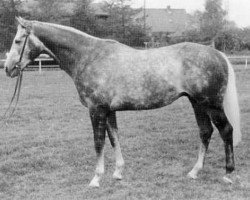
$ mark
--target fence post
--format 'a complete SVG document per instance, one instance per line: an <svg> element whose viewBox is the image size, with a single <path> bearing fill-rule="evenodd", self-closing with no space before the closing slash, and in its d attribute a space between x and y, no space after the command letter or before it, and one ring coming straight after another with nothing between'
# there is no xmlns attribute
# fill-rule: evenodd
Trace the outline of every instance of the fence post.
<svg viewBox="0 0 250 200"><path fill-rule="evenodd" d="M248 62L247 58L246 57L245 64L245 70L247 68Z"/></svg>
<svg viewBox="0 0 250 200"><path fill-rule="evenodd" d="M39 74L43 73L42 72L42 63L41 62L43 61L39 60Z"/></svg>

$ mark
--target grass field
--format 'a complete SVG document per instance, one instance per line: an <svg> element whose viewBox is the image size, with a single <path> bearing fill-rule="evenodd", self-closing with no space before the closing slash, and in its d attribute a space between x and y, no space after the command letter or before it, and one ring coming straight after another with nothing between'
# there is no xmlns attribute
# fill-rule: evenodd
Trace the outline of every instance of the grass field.
<svg viewBox="0 0 250 200"><path fill-rule="evenodd" d="M199 143L198 130L190 104L185 97L164 108L150 111L126 112L118 112L118 118L121 145L125 161L124 178L121 182L111 179L114 168L114 154L107 139L105 148L105 159L106 172L101 182L101 187L97 189L89 188L88 184L94 174L95 164L95 156L92 131L87 109L80 104L76 90L71 80L66 73L59 71L47 71L40 74L36 72L25 72L21 98L14 116L5 124L1 123L0 140L0 199L44 199L95 199L132 200L137 199L141 200L148 199L156 200L161 199L171 200L188 199L213 199L217 200L250 199L250 83L250 68L245 70L240 66L236 66L237 81L242 117L243 142L235 149L236 169L236 174L240 177L239 181L232 185L226 184L221 180L224 174L225 157L223 144L216 130L213 134L204 170L200 173L198 180L191 180L186 177L187 172L192 169L197 157ZM15 80L7 78L2 70L0 74L0 98L1 106L0 110L1 116L7 107L14 89Z"/></svg>

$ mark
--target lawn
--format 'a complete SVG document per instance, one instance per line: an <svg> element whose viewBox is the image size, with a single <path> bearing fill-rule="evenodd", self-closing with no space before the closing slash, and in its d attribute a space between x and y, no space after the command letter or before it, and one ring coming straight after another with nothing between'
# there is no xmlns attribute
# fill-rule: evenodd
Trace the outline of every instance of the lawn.
<svg viewBox="0 0 250 200"><path fill-rule="evenodd" d="M119 200L150 199L154 200L163 199L171 200L190 199L213 199L218 200L237 199L249 199L250 195L250 80L250 68L246 69L242 66L235 66L237 77L237 82L242 118L243 142L235 148L236 174L241 178L234 184L225 184L222 180L224 173L225 157L223 143L215 130L211 142L204 169L199 175L199 179L191 180L185 176L192 168L197 158L199 142L198 130L191 105L185 97L164 108L150 111L126 112L118 112L118 121L121 145L125 161L124 179L120 181L113 180L112 175L114 168L114 157L110 142L106 140L105 153L105 162L106 172L101 182L101 188L89 188L88 184L94 174L95 164L95 156L92 130L87 109L80 104L75 86L67 74L61 71L45 71L41 74L33 71L25 72L20 102L14 116L8 120L7 124L1 123L0 140L0 199L41 199L45 200L50 199L108 199ZM15 80L7 78L1 70L0 75L1 106L0 112L1 116L7 107L14 89Z"/></svg>

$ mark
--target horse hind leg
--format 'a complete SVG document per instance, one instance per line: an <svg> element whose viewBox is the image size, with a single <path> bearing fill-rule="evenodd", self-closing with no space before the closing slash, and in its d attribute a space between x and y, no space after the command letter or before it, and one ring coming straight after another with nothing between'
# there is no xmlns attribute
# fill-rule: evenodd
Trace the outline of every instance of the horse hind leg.
<svg viewBox="0 0 250 200"><path fill-rule="evenodd" d="M209 115L207 113L205 108L201 106L198 105L198 104L191 100L192 106L193 106L195 115L199 129L200 134L201 142L199 150L198 159L192 170L188 173L188 176L194 179L198 178L197 177L198 172L203 168L205 157L208 147L211 137L213 130L213 129Z"/></svg>
<svg viewBox="0 0 250 200"><path fill-rule="evenodd" d="M122 155L120 146L118 138L118 131L116 119L116 113L114 112L110 112L107 119L107 130L110 141L111 144L114 149L115 153L115 159L116 161L115 170L113 174L113 178L119 180L123 179L122 178L122 173L124 166L124 160Z"/></svg>
<svg viewBox="0 0 250 200"><path fill-rule="evenodd" d="M226 116L223 108L218 108L216 109L211 109L209 112L210 118L211 116L212 121L219 131L221 137L224 143L225 152L226 158L226 175L228 175L232 173L234 171L235 167L234 159L233 144L233 130L232 126L229 122ZM228 182L232 183L232 181L228 178L225 175L224 179L227 183Z"/></svg>

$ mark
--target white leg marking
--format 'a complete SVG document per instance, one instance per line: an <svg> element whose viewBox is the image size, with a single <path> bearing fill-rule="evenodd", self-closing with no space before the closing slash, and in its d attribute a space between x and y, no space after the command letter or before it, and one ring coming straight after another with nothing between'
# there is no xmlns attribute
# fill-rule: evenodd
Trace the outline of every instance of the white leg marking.
<svg viewBox="0 0 250 200"><path fill-rule="evenodd" d="M225 177L224 175L223 180L225 183L233 184L233 180L230 178L226 176Z"/></svg>
<svg viewBox="0 0 250 200"><path fill-rule="evenodd" d="M223 181L228 184L238 184L243 186L241 179L241 178L240 176L235 173L237 172L232 172L234 173L227 174L223 177Z"/></svg>
<svg viewBox="0 0 250 200"><path fill-rule="evenodd" d="M119 180L123 179L122 178L122 173L124 165L124 161L121 151L120 145L118 139L117 131L113 131L114 135L114 139L115 145L114 149L115 151L115 157L116 161L115 172L113 174L113 178Z"/></svg>
<svg viewBox="0 0 250 200"><path fill-rule="evenodd" d="M197 179L198 177L197 175L199 171L203 168L204 161L206 152L206 149L204 145L202 143L200 146L198 157L198 159L192 170L188 173L188 176L192 178L193 179Z"/></svg>
<svg viewBox="0 0 250 200"><path fill-rule="evenodd" d="M97 164L96 168L95 175L91 181L89 185L89 186L94 187L99 187L100 183L99 183L103 174L104 174L104 147L103 149L99 157L98 156Z"/></svg>

